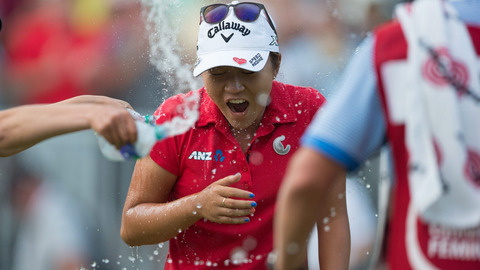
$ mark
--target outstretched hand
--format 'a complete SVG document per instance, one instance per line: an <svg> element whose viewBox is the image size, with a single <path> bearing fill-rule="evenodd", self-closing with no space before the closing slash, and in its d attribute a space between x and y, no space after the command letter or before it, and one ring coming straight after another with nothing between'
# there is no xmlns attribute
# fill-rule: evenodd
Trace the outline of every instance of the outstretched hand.
<svg viewBox="0 0 480 270"><path fill-rule="evenodd" d="M94 131L103 137L118 149L128 143L134 143L137 139L137 133L135 121L126 108L131 108L130 104L120 100L107 98L103 98L102 102L96 103L94 116L90 120L90 126Z"/></svg>
<svg viewBox="0 0 480 270"><path fill-rule="evenodd" d="M201 216L210 221L218 223L233 224L240 224L249 222L249 216L255 212L256 202L249 200L254 197L254 193L229 186L241 180L241 174L237 172L237 174L225 177L211 184L197 195L198 204L201 206L198 211Z"/></svg>

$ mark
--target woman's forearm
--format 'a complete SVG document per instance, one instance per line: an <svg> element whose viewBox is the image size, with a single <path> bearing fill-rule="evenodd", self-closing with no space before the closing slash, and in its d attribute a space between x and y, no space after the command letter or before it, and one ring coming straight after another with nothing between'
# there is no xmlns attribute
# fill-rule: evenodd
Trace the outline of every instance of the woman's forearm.
<svg viewBox="0 0 480 270"><path fill-rule="evenodd" d="M132 109L131 105L127 102L122 100L100 95L82 95L61 101L55 104L87 104L108 105L119 106L121 107L128 108Z"/></svg>
<svg viewBox="0 0 480 270"><path fill-rule="evenodd" d="M120 100L99 96L80 96L60 102L52 104L26 105L0 111L0 156L9 156L15 154L28 148L43 140L56 136L90 128L103 136L111 143L118 147L122 146L126 143L136 141L136 127L133 119L125 108L130 107L128 103Z"/></svg>
<svg viewBox="0 0 480 270"><path fill-rule="evenodd" d="M121 236L124 241L129 245L134 246L154 244L167 241L188 228L201 219L199 211L200 206L196 201L196 194L167 203L143 203L124 211L122 219Z"/></svg>
<svg viewBox="0 0 480 270"><path fill-rule="evenodd" d="M49 105L27 105L5 110L0 112L0 156L7 156L12 155L28 148L41 141L54 136L89 128L89 123L88 116L91 108L87 105L80 106L70 106L58 104L53 104Z"/></svg>

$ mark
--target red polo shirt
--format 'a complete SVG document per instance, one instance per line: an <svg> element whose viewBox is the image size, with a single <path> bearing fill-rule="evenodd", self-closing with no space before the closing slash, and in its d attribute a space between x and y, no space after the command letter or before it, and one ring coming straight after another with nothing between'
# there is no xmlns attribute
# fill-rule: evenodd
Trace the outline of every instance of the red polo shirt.
<svg viewBox="0 0 480 270"><path fill-rule="evenodd" d="M231 133L227 120L209 97L204 88L199 90L200 101L199 118L194 127L185 133L162 141L156 144L150 155L153 160L163 168L179 177L171 192L171 201L199 192L215 181L238 172L242 174L240 182L236 183L235 187L250 191L255 194L255 200L258 204L255 214L250 217L250 222L238 225L220 224L202 220L170 240L166 269L236 268L247 269L264 269L267 254L272 250L273 236L273 219L277 194L288 161L299 145L298 141L317 110L326 100L317 90L310 88L298 87L277 82L273 82L271 94L271 103L267 106L262 122L247 152L243 153L240 146ZM174 108L182 100L181 95L169 99L157 109L155 114L160 116L160 122L173 118L170 108ZM274 141L278 148L274 150Z"/></svg>

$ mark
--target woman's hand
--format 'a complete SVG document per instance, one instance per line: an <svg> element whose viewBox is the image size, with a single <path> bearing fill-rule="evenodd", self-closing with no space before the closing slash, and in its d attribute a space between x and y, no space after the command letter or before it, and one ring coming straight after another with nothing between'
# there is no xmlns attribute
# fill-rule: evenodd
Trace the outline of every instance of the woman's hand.
<svg viewBox="0 0 480 270"><path fill-rule="evenodd" d="M115 145L117 149L128 143L134 143L137 139L137 132L135 122L130 114L121 103L112 100L111 103L108 103L100 105L93 105L94 107L91 112L90 123L90 128L102 136L113 145Z"/></svg>
<svg viewBox="0 0 480 270"><path fill-rule="evenodd" d="M196 197L198 212L202 217L212 222L230 224L242 224L250 221L249 216L255 212L256 202L249 200L254 197L254 194L250 192L229 186L237 182L241 179L241 174L239 173L234 175L228 176L213 183L199 193L198 193Z"/></svg>
<svg viewBox="0 0 480 270"><path fill-rule="evenodd" d="M82 115L88 117L88 128L92 129L103 137L118 149L128 143L134 143L137 139L137 132L134 120L126 109L134 110L128 102L122 100L105 96L95 95L81 95L52 104L57 107L66 105L66 107L71 109L78 108L84 109Z"/></svg>

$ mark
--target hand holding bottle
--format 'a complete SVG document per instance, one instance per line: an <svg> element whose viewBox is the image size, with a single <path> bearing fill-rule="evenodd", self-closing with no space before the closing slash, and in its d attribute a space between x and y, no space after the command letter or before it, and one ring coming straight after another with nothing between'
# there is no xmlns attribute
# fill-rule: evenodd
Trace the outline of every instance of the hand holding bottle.
<svg viewBox="0 0 480 270"><path fill-rule="evenodd" d="M147 115L143 116L134 110L127 109L133 118L134 118L137 131L137 140L131 144L126 144L118 148L108 142L103 136L97 135L99 146L104 156L111 160L118 161L123 161L131 159L137 159L145 156L149 154L151 149L157 141L165 138L168 134L168 129L164 126L160 125L156 125L156 117Z"/></svg>

